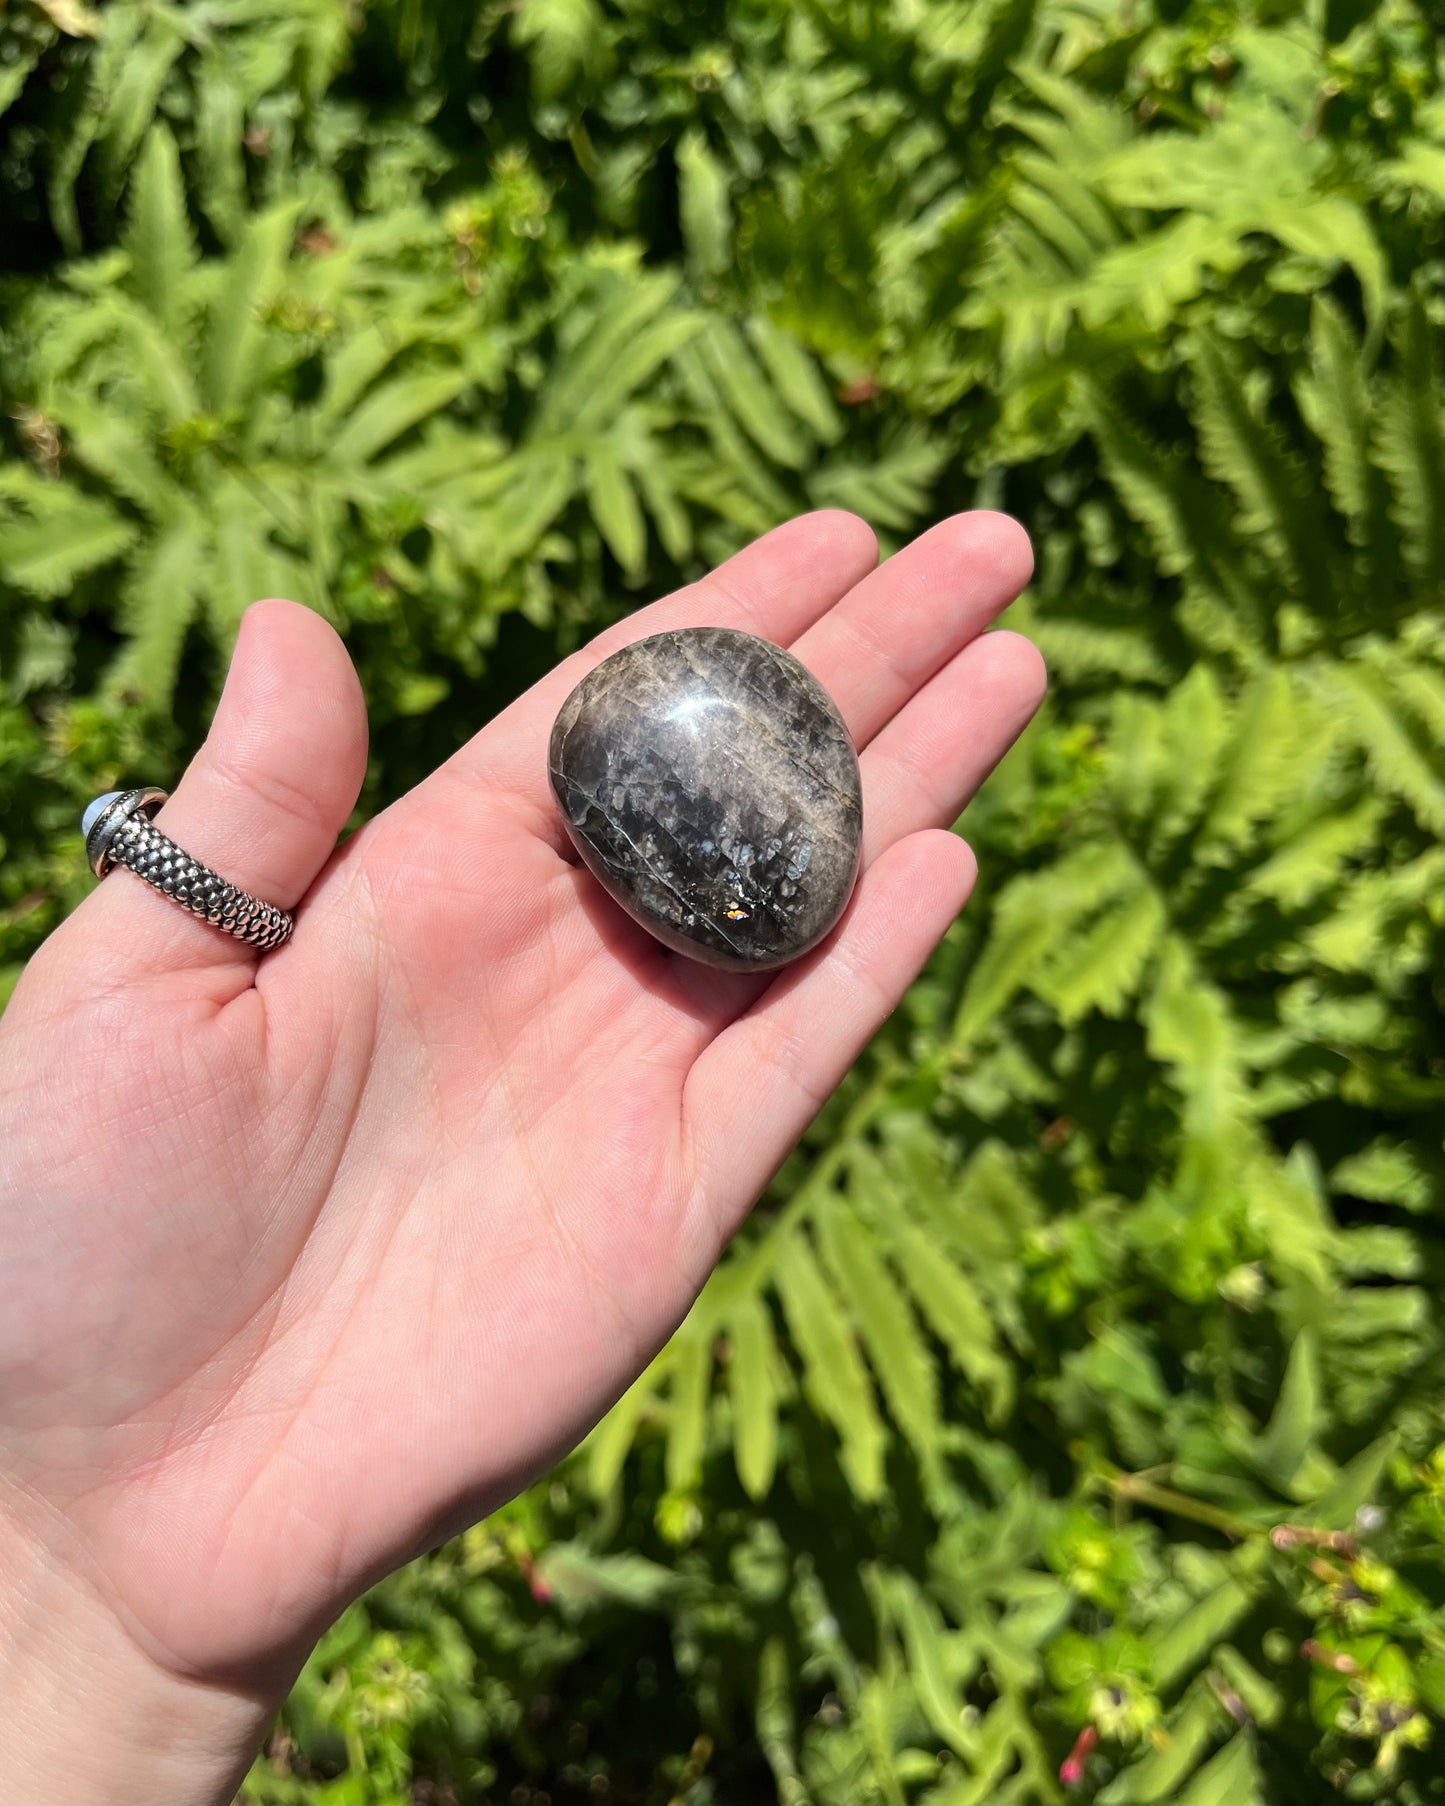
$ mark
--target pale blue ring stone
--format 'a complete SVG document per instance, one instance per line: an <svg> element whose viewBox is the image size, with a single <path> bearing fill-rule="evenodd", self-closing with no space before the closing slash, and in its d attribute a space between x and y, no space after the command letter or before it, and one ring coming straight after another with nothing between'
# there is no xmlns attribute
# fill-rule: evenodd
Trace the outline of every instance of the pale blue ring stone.
<svg viewBox="0 0 1445 1806"><path fill-rule="evenodd" d="M84 812L81 825L83 837L88 840L91 828L104 810L119 798L128 793L124 791L115 791L103 794L90 803Z"/></svg>

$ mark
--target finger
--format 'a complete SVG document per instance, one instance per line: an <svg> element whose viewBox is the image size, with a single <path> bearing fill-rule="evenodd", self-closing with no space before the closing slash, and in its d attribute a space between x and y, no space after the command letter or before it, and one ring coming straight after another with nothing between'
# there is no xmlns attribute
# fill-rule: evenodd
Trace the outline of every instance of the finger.
<svg viewBox="0 0 1445 1806"><path fill-rule="evenodd" d="M946 827L956 820L985 778L1034 715L1047 689L1047 676L1041 655L1029 640L1009 631L984 633L934 676L869 744L860 761L863 787L864 862L869 863L896 841L923 828Z"/></svg>
<svg viewBox="0 0 1445 1806"><path fill-rule="evenodd" d="M546 778L546 742L559 707L584 675L617 649L653 633L694 625L734 627L786 646L877 566L877 542L866 522L842 510L827 510L799 517L763 536L698 582L610 627L539 682L442 767L437 776L445 783L477 784L521 802L536 829L563 850L567 844Z"/></svg>
<svg viewBox="0 0 1445 1806"><path fill-rule="evenodd" d="M868 576L789 648L819 679L833 697L861 750L915 692L978 634L1021 592L1032 572L1032 550L1025 530L1006 515L981 511L953 517L924 533Z"/></svg>
<svg viewBox="0 0 1445 1806"><path fill-rule="evenodd" d="M297 904L325 863L358 795L365 769L367 738L365 706L356 674L339 636L318 614L288 601L270 600L255 604L243 617L225 685L206 740L158 816L156 825L194 857L246 891L289 910ZM90 940L86 956L89 975L134 976L204 968L247 974L257 961L255 951L179 908L128 872L116 868L71 920ZM285 947L269 957L285 959Z"/></svg>
<svg viewBox="0 0 1445 1806"><path fill-rule="evenodd" d="M967 899L977 871L966 843L950 833L931 831L909 836L886 851L864 876L842 925L816 953L768 986L751 1008L717 1036L693 1064L684 1088L684 1121L704 1193L714 1201L720 1241L727 1238L870 1038L889 1015Z"/></svg>

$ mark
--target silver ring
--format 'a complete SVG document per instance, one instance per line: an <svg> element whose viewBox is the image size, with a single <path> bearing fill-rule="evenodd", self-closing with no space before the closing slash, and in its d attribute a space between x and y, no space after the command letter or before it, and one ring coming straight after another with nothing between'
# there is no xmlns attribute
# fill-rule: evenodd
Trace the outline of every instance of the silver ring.
<svg viewBox="0 0 1445 1806"><path fill-rule="evenodd" d="M153 824L152 818L167 799L167 792L154 786L102 794L87 807L82 820L87 859L97 879L104 877L114 864L124 865L166 897L195 916L261 952L277 948L290 937L294 924L290 913L250 895L186 853Z"/></svg>

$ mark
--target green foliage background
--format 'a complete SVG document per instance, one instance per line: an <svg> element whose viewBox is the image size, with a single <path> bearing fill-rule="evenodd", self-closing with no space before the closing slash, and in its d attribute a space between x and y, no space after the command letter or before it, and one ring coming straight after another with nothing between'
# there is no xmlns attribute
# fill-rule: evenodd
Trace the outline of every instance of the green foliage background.
<svg viewBox="0 0 1445 1806"><path fill-rule="evenodd" d="M11 0L0 9L0 854L0 965L9 975L86 888L75 819L95 791L173 774L203 730L240 609L261 593L299 596L341 626L365 679L375 738L364 811L399 793L580 637L806 506L856 508L892 543L958 506L1004 505L1034 533L1039 575L1013 613L1052 664L1052 702L966 819L984 873L977 901L774 1188L676 1339L580 1452L503 1513L379 1587L323 1640L246 1789L253 1802L1098 1802L1292 1806L1442 1798L1440 1339L1441 523L1442 111L1438 12L1396 0L290 0Z"/></svg>

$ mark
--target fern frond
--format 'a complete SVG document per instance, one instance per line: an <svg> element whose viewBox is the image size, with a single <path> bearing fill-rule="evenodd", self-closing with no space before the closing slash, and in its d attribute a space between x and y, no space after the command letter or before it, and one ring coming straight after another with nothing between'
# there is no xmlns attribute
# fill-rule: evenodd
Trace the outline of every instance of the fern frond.
<svg viewBox="0 0 1445 1806"><path fill-rule="evenodd" d="M592 516L603 538L626 575L634 580L641 575L646 557L647 539L645 523L632 482L609 441L598 441L584 461L586 493Z"/></svg>
<svg viewBox="0 0 1445 1806"><path fill-rule="evenodd" d="M732 1308L726 1320L730 1341L730 1355L727 1373L731 1401L735 1465L740 1483L749 1497L758 1501L770 1491L776 1468L779 1436L777 1374L782 1360L767 1307L758 1296L748 1295Z"/></svg>
<svg viewBox="0 0 1445 1806"><path fill-rule="evenodd" d="M1197 1142L1218 1142L1244 1110L1247 1094L1239 1039L1224 995L1200 970L1187 943L1172 934L1165 939L1152 992L1143 1012L1152 1055L1173 1069L1187 1100L1186 1120Z"/></svg>
<svg viewBox="0 0 1445 1806"><path fill-rule="evenodd" d="M935 1477L940 1451L940 1425L937 1373L909 1304L881 1256L873 1234L852 1211L834 1208L819 1213L816 1226L820 1251L859 1330L870 1364L890 1413L915 1450L926 1479Z"/></svg>
<svg viewBox="0 0 1445 1806"><path fill-rule="evenodd" d="M1303 416L1323 448L1326 481L1335 505L1347 521L1351 540L1359 546L1369 541L1378 493L1378 479L1370 456L1371 406L1361 351L1338 307L1327 296L1316 296L1311 307L1311 373L1299 378L1295 387Z"/></svg>
<svg viewBox="0 0 1445 1806"><path fill-rule="evenodd" d="M804 1390L819 1414L834 1427L841 1442L841 1461L853 1490L866 1502L881 1495L887 1439L876 1406L872 1384L832 1291L822 1275L806 1237L795 1231L783 1234L775 1265L776 1283L793 1344L802 1358Z"/></svg>
<svg viewBox="0 0 1445 1806"><path fill-rule="evenodd" d="M184 504L184 493L158 461L152 440L127 415L94 407L83 401L69 405L66 421L77 457L90 471L107 482L113 491L159 523L169 523Z"/></svg>
<svg viewBox="0 0 1445 1806"><path fill-rule="evenodd" d="M539 95L545 99L560 95L583 74L596 68L606 49L605 17L595 0L518 0L512 16L512 40L528 56Z"/></svg>
<svg viewBox="0 0 1445 1806"><path fill-rule="evenodd" d="M78 78L84 84L81 98L53 150L46 194L58 238L72 256L81 250L81 233L75 199L75 184L92 144L106 119L123 73L133 61L133 53L147 21L139 8L109 8L95 54ZM147 122L143 118L140 129L142 134Z"/></svg>
<svg viewBox="0 0 1445 1806"><path fill-rule="evenodd" d="M737 328L724 319L714 319L696 342L695 352L738 425L772 461L790 469L801 468L807 461L807 444L801 432L781 406Z"/></svg>
<svg viewBox="0 0 1445 1806"><path fill-rule="evenodd" d="M685 1494L695 1491L700 1480L707 1437L707 1416L713 1366L711 1335L685 1324L676 1339L670 1368L665 1455L665 1475L669 1492Z"/></svg>
<svg viewBox="0 0 1445 1806"><path fill-rule="evenodd" d="M1081 917L1134 886L1137 867L1124 845L1113 838L1086 844L1042 874L1015 880L997 901L994 928L971 973L954 1023L955 1043L965 1046L983 1031L1014 994L1040 970L1045 956Z"/></svg>
<svg viewBox="0 0 1445 1806"><path fill-rule="evenodd" d="M244 135L244 97L230 71L220 66L216 58L203 59L196 86L196 151L200 173L198 196L201 208L223 242L234 245L242 231L245 217L246 189L242 147Z"/></svg>
<svg viewBox="0 0 1445 1806"><path fill-rule="evenodd" d="M260 313L279 281L297 209L294 203L281 202L250 219L227 266L210 308L202 351L200 389L208 410L223 415L254 393L266 376L266 364L257 354L262 331Z"/></svg>
<svg viewBox="0 0 1445 1806"><path fill-rule="evenodd" d="M731 259L732 222L727 172L709 148L704 134L694 127L683 134L676 151L681 222L690 265L703 277L716 276L726 269Z"/></svg>
<svg viewBox="0 0 1445 1806"><path fill-rule="evenodd" d="M994 1323L978 1289L962 1268L900 1210L894 1210L879 1230L887 1239L911 1295L931 1331L948 1353L952 1363L985 1397L985 1413L991 1421L999 1421L1008 1411L1014 1394L1014 1370L1011 1361L1001 1352Z"/></svg>
<svg viewBox="0 0 1445 1806"><path fill-rule="evenodd" d="M40 598L63 595L81 576L116 559L136 540L137 528L105 504L69 491L58 494L53 504L30 518L0 522L0 574L16 587Z"/></svg>
<svg viewBox="0 0 1445 1806"><path fill-rule="evenodd" d="M113 195L118 194L131 162L155 120L162 87L186 44L181 15L145 10L143 34L126 51L115 73L114 86L105 98L103 120L97 138L98 157L103 179Z"/></svg>
<svg viewBox="0 0 1445 1806"><path fill-rule="evenodd" d="M1376 457L1388 476L1393 497L1392 512L1403 538L1406 559L1423 595L1436 600L1445 581L1445 523L1442 519L1442 494L1445 490L1445 429L1440 416L1438 364L1432 350L1436 335L1417 300L1409 310L1401 337L1399 373L1388 386L1376 423Z"/></svg>
<svg viewBox="0 0 1445 1806"><path fill-rule="evenodd" d="M1162 900L1152 886L1143 883L1134 894L1108 907L1081 935L1077 931L1061 954L1050 961L1034 988L1056 1008L1063 1023L1073 1023L1093 1009L1114 1017L1121 1014L1135 995L1145 969L1165 927L1166 914Z"/></svg>
<svg viewBox="0 0 1445 1806"><path fill-rule="evenodd" d="M1257 591L1238 567L1230 522L1219 493L1202 481L1185 460L1152 441L1104 391L1089 383L1082 386L1087 419L1107 474L1126 510L1148 532L1161 572L1185 578L1189 589L1180 615L1187 620L1191 602L1219 617L1218 649L1250 656L1261 637L1262 613Z"/></svg>
<svg viewBox="0 0 1445 1806"><path fill-rule="evenodd" d="M761 314L753 316L745 323L748 336L763 363L773 387L793 413L821 444L834 444L843 435L843 422L813 359L792 335Z"/></svg>
<svg viewBox="0 0 1445 1806"><path fill-rule="evenodd" d="M1030 624L1029 634L1042 652L1050 672L1072 681L1104 676L1123 683L1144 684L1162 683L1170 670L1154 635L1146 628L1115 627L1084 619L1042 618Z"/></svg>
<svg viewBox="0 0 1445 1806"><path fill-rule="evenodd" d="M1381 673L1357 663L1333 665L1320 679L1339 714L1340 722L1364 753L1377 783L1385 790L1407 802L1424 828L1438 834L1445 825L1445 791L1441 784L1436 747L1427 750L1419 745L1398 713L1388 685Z"/></svg>
<svg viewBox="0 0 1445 1806"><path fill-rule="evenodd" d="M136 298L153 316L164 331L177 332L182 313L184 278L196 262L196 245L187 214L177 146L168 126L159 122L152 126L131 180L128 225L124 240L131 262L129 281Z"/></svg>
<svg viewBox="0 0 1445 1806"><path fill-rule="evenodd" d="M842 461L825 463L806 483L814 505L848 508L880 527L901 530L912 526L926 512L928 495L951 451L947 443L915 428L902 434L878 455L861 464Z"/></svg>
<svg viewBox="0 0 1445 1806"><path fill-rule="evenodd" d="M199 610L203 588L207 539L202 523L188 512L179 512L133 561L124 588L120 624L127 642L107 672L106 687L114 696L143 698L149 705L164 708L170 704L185 638Z"/></svg>
<svg viewBox="0 0 1445 1806"><path fill-rule="evenodd" d="M1199 832L1199 855L1205 862L1217 862L1252 839L1257 825L1290 793L1305 769L1317 766L1335 730L1332 723L1294 688L1284 670L1268 666L1252 681L1235 710L1233 735L1223 757L1220 777Z"/></svg>
<svg viewBox="0 0 1445 1806"><path fill-rule="evenodd" d="M700 330L704 316L670 306L677 285L674 276L654 276L629 282L615 300L590 322L590 329L559 363L547 381L528 436L536 440L592 431L612 417L640 386Z"/></svg>
<svg viewBox="0 0 1445 1806"><path fill-rule="evenodd" d="M1300 907L1338 880L1343 865L1368 851L1377 833L1383 807L1377 799L1366 797L1347 810L1329 813L1313 821L1290 837L1245 879L1245 887L1250 893L1271 898L1288 908Z"/></svg>
<svg viewBox="0 0 1445 1806"><path fill-rule="evenodd" d="M1249 403L1241 373L1219 343L1203 333L1196 338L1190 359L1194 378L1193 415L1199 437L1201 460L1211 476L1234 492L1241 506L1240 527L1268 548L1289 588L1304 598L1331 593L1322 562L1324 540L1319 508L1311 502L1312 489L1301 463L1285 447L1278 430Z"/></svg>
<svg viewBox="0 0 1445 1806"><path fill-rule="evenodd" d="M659 1368L666 1363L660 1356L639 1377L592 1432L585 1445L588 1485L595 1498L604 1499L614 1491L644 1420L657 1409ZM670 1346L665 1360L671 1362Z"/></svg>
<svg viewBox="0 0 1445 1806"><path fill-rule="evenodd" d="M368 392L329 441L328 458L338 466L365 464L419 422L430 418L458 396L469 385L469 374L461 368L420 370L391 380Z"/></svg>
<svg viewBox="0 0 1445 1806"><path fill-rule="evenodd" d="M1218 680L1209 665L1201 661L1169 694L1160 709L1160 778L1155 790L1157 817L1153 839L1158 846L1193 828L1213 791L1229 736L1231 720Z"/></svg>

